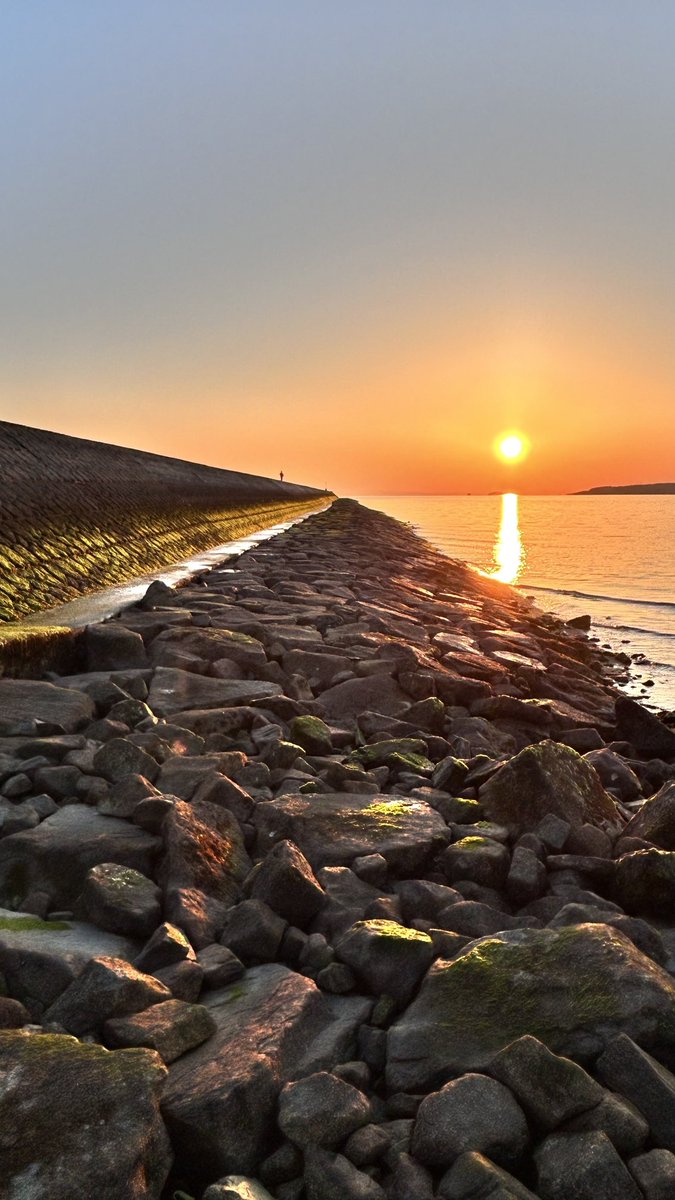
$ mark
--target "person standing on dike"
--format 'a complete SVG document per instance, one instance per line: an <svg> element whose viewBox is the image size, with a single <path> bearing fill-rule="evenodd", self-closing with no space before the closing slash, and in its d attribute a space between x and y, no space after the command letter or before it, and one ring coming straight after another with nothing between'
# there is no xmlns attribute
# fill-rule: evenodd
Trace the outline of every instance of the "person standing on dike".
<svg viewBox="0 0 675 1200"><path fill-rule="evenodd" d="M280 470L279 474L280 480L283 484L284 477L284 473L283 470Z"/></svg>

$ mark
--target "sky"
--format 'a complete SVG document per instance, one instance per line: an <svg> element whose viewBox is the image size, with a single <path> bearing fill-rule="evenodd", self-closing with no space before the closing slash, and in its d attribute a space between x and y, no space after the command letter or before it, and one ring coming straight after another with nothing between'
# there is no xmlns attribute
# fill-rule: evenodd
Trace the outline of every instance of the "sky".
<svg viewBox="0 0 675 1200"><path fill-rule="evenodd" d="M0 8L0 277L0 418L264 475L275 475L348 494L493 491L558 492L599 485L675 479L675 3L668 0L175 0L4 0ZM506 468L492 452L495 435L514 428L526 434L532 447L525 461Z"/></svg>

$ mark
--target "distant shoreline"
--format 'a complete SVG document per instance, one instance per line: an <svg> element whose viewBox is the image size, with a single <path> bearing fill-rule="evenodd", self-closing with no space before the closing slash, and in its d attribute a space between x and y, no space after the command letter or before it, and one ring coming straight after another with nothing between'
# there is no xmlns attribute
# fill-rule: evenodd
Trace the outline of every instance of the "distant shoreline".
<svg viewBox="0 0 675 1200"><path fill-rule="evenodd" d="M668 482L664 483L638 484L614 486L601 486L570 493L574 495L611 495L620 494L641 495L654 495L675 494L675 482Z"/></svg>

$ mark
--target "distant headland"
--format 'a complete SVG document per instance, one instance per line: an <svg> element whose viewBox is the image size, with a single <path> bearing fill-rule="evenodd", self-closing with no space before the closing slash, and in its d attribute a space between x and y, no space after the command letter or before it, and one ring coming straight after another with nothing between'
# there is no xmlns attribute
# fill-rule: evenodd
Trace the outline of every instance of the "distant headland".
<svg viewBox="0 0 675 1200"><path fill-rule="evenodd" d="M675 494L675 482L664 482L660 483L638 484L615 486L600 486L572 493L574 495L614 495L618 494L643 495L656 495Z"/></svg>

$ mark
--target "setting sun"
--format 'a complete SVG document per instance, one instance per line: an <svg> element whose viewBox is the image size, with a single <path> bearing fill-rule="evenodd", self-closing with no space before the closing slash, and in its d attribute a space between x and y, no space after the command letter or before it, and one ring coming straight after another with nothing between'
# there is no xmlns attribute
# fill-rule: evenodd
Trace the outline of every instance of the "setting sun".
<svg viewBox="0 0 675 1200"><path fill-rule="evenodd" d="M526 437L519 433L512 432L505 434L501 434L495 439L494 448L496 455L505 462L514 463L522 461L527 455L529 448L529 443Z"/></svg>

